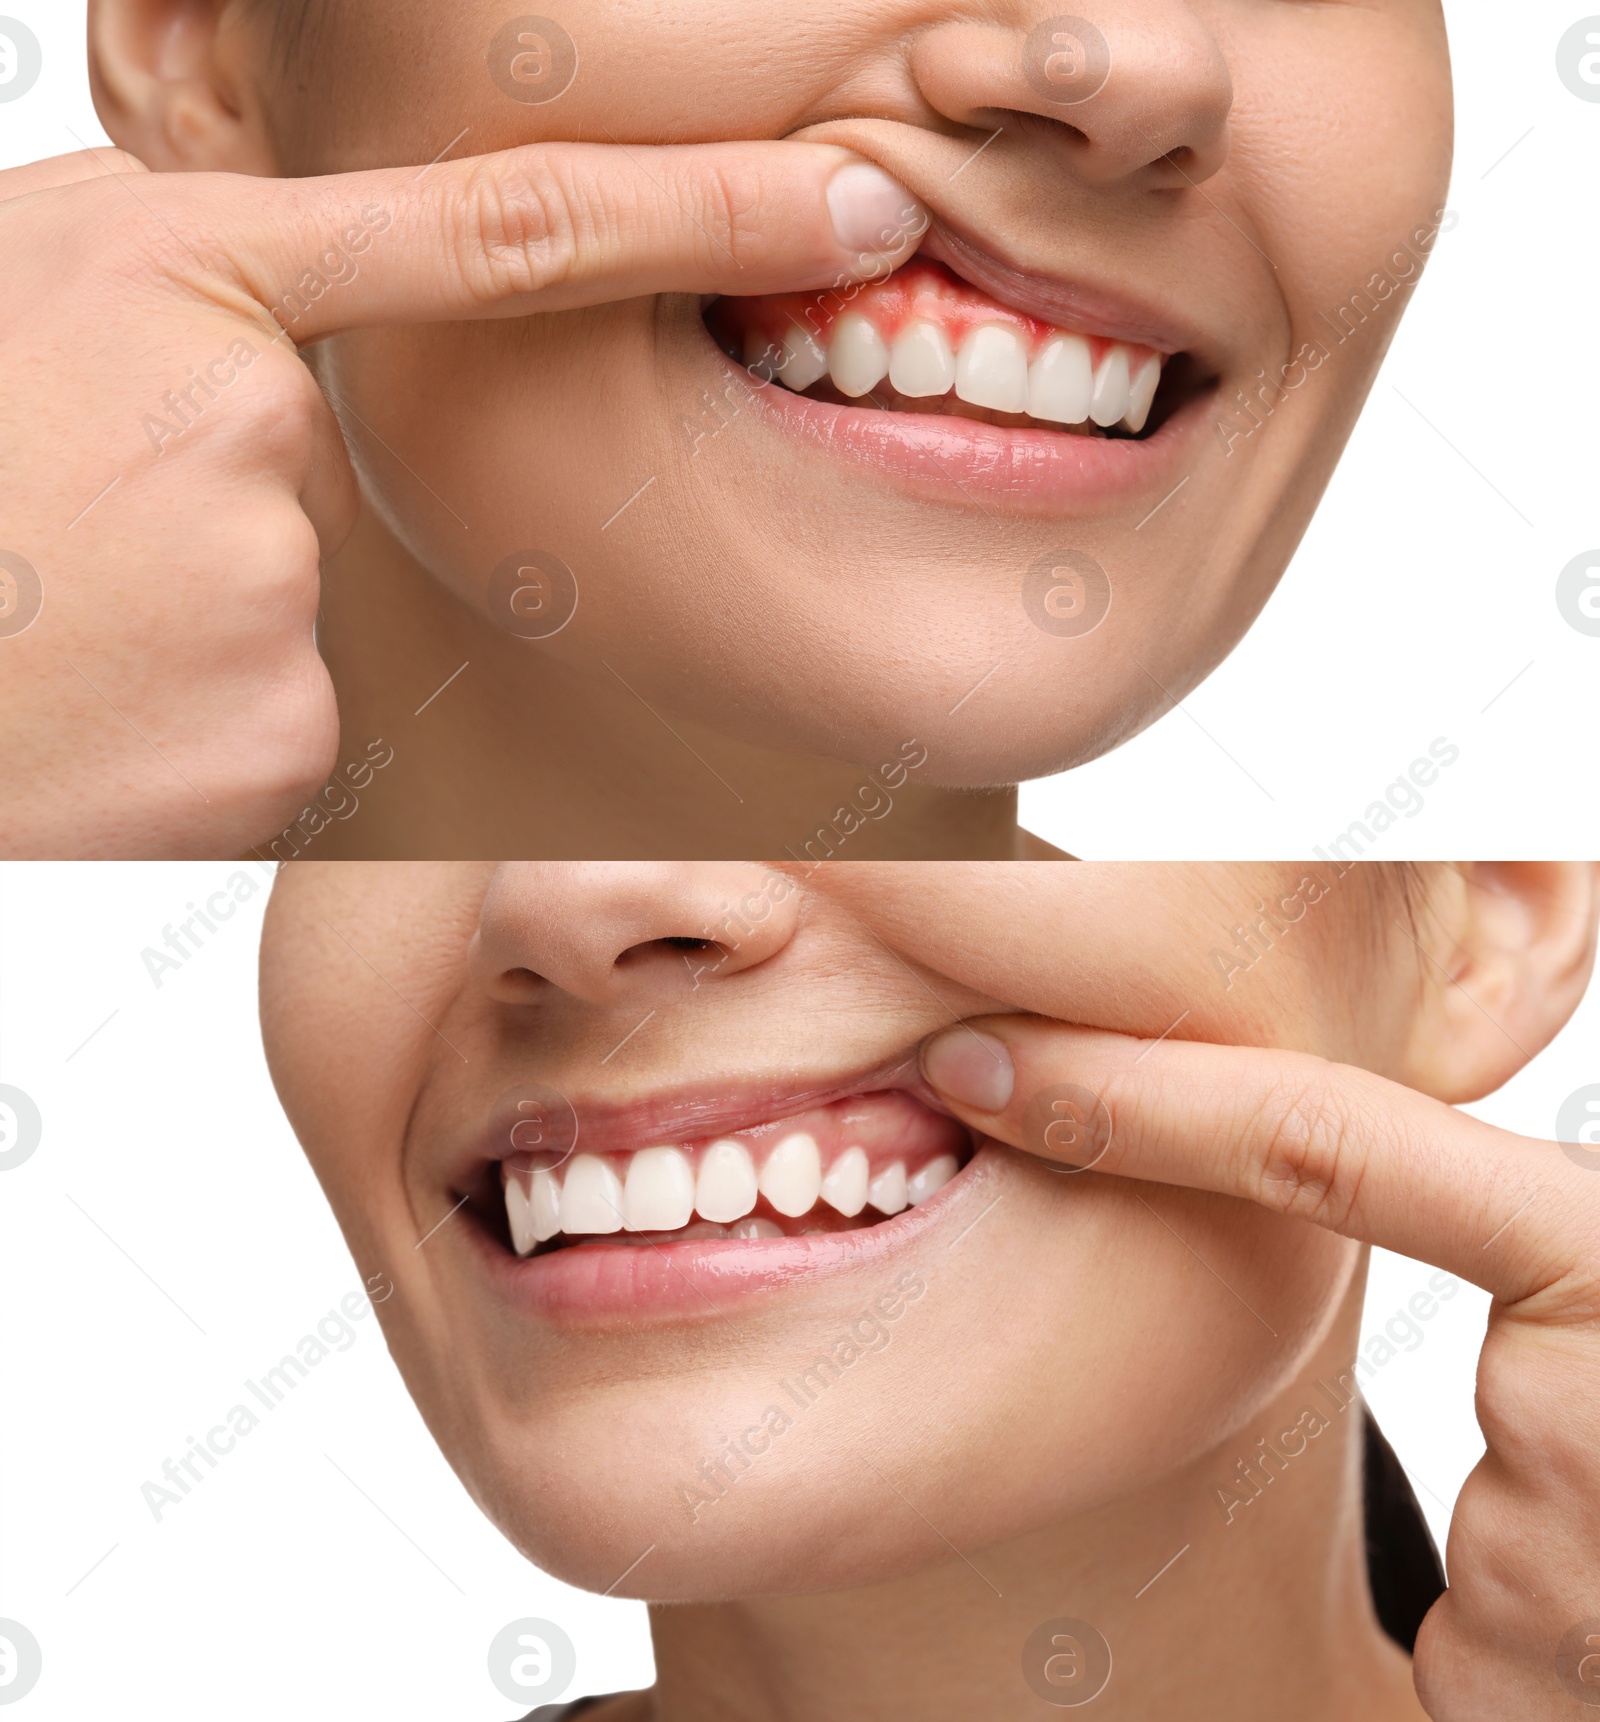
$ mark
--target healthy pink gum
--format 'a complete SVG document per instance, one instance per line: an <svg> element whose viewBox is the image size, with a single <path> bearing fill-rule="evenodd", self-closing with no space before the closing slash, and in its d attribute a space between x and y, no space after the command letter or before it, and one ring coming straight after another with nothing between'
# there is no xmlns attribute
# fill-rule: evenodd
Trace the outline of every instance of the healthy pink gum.
<svg viewBox="0 0 1600 1722"><path fill-rule="evenodd" d="M779 347L793 326L810 331L825 347L834 321L854 310L866 314L891 346L907 322L919 318L939 322L956 349L973 326L1002 323L1018 331L1027 343L1030 360L1050 338L1073 331L1006 308L975 289L941 265L919 258L909 263L882 282L815 293L720 299L710 312L713 328L742 336L752 330ZM1130 372L1135 376L1148 358L1165 356L1146 346L1086 335L1096 368L1110 347L1120 344L1128 349Z"/></svg>
<svg viewBox="0 0 1600 1722"><path fill-rule="evenodd" d="M768 1152L790 1135L803 1131L815 1139L824 1173L845 1150L855 1145L865 1151L872 1177L898 1160L904 1163L908 1176L944 1153L965 1161L971 1145L967 1131L951 1117L934 1113L901 1091L885 1091L854 1097L748 1129L724 1132L687 1142L641 1142L637 1147L674 1146L687 1155L697 1172L701 1155L716 1141L737 1139L749 1152L758 1174ZM535 1164L548 1165L526 1156L514 1156L501 1163L505 1177L515 1171L527 1184ZM628 1148L608 1156L621 1162L637 1150ZM585 1147L581 1131L575 1153L605 1151ZM552 1169L562 1172L566 1162Z"/></svg>

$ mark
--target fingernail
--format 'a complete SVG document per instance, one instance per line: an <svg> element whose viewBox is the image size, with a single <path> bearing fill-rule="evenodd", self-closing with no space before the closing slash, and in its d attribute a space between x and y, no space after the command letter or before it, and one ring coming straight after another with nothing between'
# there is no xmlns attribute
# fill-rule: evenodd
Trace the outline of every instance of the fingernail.
<svg viewBox="0 0 1600 1722"><path fill-rule="evenodd" d="M929 224L926 208L884 170L868 162L851 162L836 170L829 182L826 193L832 224L841 247L854 253L893 253L909 248Z"/></svg>
<svg viewBox="0 0 1600 1722"><path fill-rule="evenodd" d="M999 1113L1010 1103L1016 1075L1009 1049L995 1037L967 1027L954 1027L936 1035L923 1046L921 1061L924 1077L935 1090L952 1101L983 1113Z"/></svg>

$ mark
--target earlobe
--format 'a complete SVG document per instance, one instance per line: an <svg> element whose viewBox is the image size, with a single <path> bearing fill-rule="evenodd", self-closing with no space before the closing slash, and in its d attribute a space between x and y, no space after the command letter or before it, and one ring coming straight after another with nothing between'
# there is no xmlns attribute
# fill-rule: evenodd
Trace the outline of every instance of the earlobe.
<svg viewBox="0 0 1600 1722"><path fill-rule="evenodd" d="M1561 1030L1583 996L1593 968L1600 906L1600 867L1593 863L1478 863L1461 864L1432 884L1415 926L1423 999L1406 1060L1409 1085L1452 1103L1471 1101L1494 1091L1525 1065Z"/></svg>
<svg viewBox="0 0 1600 1722"><path fill-rule="evenodd" d="M229 0L89 0L88 49L91 88L98 116L114 142L157 172L220 171L270 175L277 171L257 88L248 75L256 58L248 51L249 25L238 21Z"/></svg>

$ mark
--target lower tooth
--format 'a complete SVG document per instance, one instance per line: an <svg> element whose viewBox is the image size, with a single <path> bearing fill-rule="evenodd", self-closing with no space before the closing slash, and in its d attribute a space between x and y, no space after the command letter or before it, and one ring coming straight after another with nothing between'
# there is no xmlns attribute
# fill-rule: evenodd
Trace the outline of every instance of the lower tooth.
<svg viewBox="0 0 1600 1722"><path fill-rule="evenodd" d="M772 1221L758 1217L752 1217L738 1222L728 1229L727 1235L739 1239L767 1239L785 1236L783 1229Z"/></svg>

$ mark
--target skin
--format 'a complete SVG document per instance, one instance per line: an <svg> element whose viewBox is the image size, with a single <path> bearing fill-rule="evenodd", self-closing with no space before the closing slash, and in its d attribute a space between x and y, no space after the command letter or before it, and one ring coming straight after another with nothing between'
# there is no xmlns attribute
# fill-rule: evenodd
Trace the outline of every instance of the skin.
<svg viewBox="0 0 1600 1722"><path fill-rule="evenodd" d="M1519 866L1429 869L1412 936L1392 878L1356 867L1259 963L1224 987L1211 955L1240 916L1298 886L1303 868L1107 865L787 868L780 906L696 983L678 941L716 934L719 912L769 876L735 865L296 867L280 876L263 945L262 1018L274 1080L363 1273L387 1273L396 1289L378 1308L391 1349L428 1424L475 1499L528 1558L571 1583L655 1601L658 1688L614 1703L607 1717L851 1718L1037 1714L1018 1665L1029 1632L1064 1612L1093 1622L1117 1648L1116 1679L1096 1703L1113 1719L1177 1710L1199 1722L1280 1717L1285 1691L1312 1722L1419 1716L1409 1663L1377 1629L1365 1589L1356 1419L1336 1420L1248 1529L1219 1518L1213 1490L1260 1433L1283 1428L1354 1355L1368 1232L1303 1202L1271 1205L1203 1152L1214 1117L1143 1133L1166 1157L1064 1177L1037 1156L1006 1106L983 1114L998 1141L950 1188L948 1206L900 1252L928 1289L891 1341L710 1509L690 1517L676 1491L702 1458L882 1291L883 1263L758 1293L732 1311L586 1330L512 1312L488 1291L464 1221L415 1244L459 1198L440 1154L519 1078L619 1099L766 1070L836 1073L904 1053L965 1015L1020 1040L1018 1097L1079 1068L1074 1046L1041 1038L1070 1021L1125 1073L1133 1036L1194 1060L1265 1048L1345 1084L1373 1071L1351 1112L1366 1126L1430 1093L1433 1116L1500 1083L1558 1029L1582 994L1594 952L1597 883L1592 868ZM1088 1065L1124 1117L1139 1118L1138 1085ZM1454 1721L1496 1715L1444 1692L1431 1713ZM1539 1440L1529 1437L1516 1482L1537 1497ZM1565 1446L1555 1451L1567 1511L1578 1485ZM1487 1198L1505 1168L1491 1159L1472 1185ZM1153 1588L1145 1584L1187 1542L1183 1566ZM1493 1616L1488 1581L1460 1610ZM1189 1087L1214 1103L1228 1073Z"/></svg>
<svg viewBox="0 0 1600 1722"><path fill-rule="evenodd" d="M1387 286L1342 344L1325 323L1406 243L1413 282L1444 196L1452 135L1447 49L1437 0L1305 5L1250 0L1102 0L1094 12L1114 65L1104 89L1066 114L1023 78L1018 48L1037 11L1007 0L976 15L927 0L829 0L791 41L762 26L747 0L627 8L575 0L561 16L579 46L579 76L560 99L529 107L504 98L484 73L483 50L505 19L491 1L351 0L314 15L307 54L279 75L272 6L95 0L90 55L98 108L113 137L152 167L303 175L426 161L442 151L581 137L627 145L783 137L841 144L884 166L932 209L936 228L1031 279L1133 292L1181 315L1217 391L1181 496L1103 499L1063 513L999 498L981 508L917 494L778 435L704 331L693 294L660 291L514 322L353 329L321 344L314 369L337 397L366 503L349 543L325 567L318 644L338 694L342 760L380 737L395 757L358 811L286 837L282 856L801 854L820 827L844 856L1025 854L1010 784L1102 754L1167 710L1229 652L1265 601L1302 534L1366 394L1410 288ZM483 612L489 569L527 544L556 553L575 571L582 597L570 625L538 644L506 637ZM1019 600L1023 571L1065 542L1110 571L1115 601L1093 634L1065 639L1033 628ZM927 758L893 798L893 817L839 822L866 779L910 743ZM727 402L716 436L685 433L709 396ZM1296 357L1320 340L1328 356L1304 369Z"/></svg>

